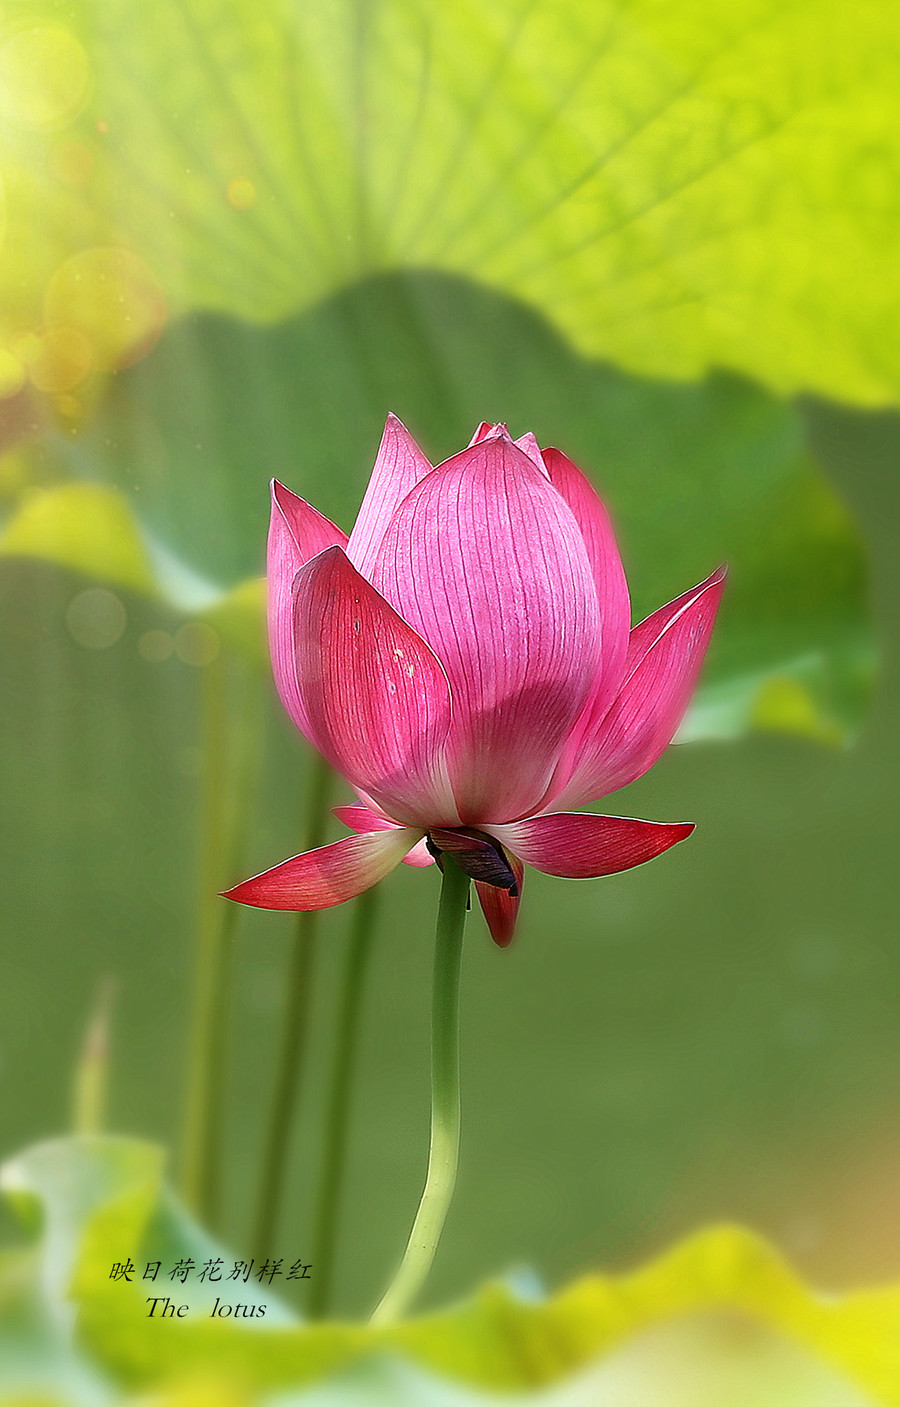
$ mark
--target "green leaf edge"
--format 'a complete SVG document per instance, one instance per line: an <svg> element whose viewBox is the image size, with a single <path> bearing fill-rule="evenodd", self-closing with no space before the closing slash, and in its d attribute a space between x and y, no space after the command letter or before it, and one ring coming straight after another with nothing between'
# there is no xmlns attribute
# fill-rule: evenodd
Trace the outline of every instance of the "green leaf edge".
<svg viewBox="0 0 900 1407"><path fill-rule="evenodd" d="M643 1329L700 1312L727 1308L775 1329L843 1373L887 1407L900 1407L900 1284L828 1297L813 1292L764 1238L738 1225L717 1225L697 1231L648 1264L621 1274L588 1274L541 1302L524 1303L502 1282L489 1283L460 1304L393 1325L374 1328L362 1323L326 1322L274 1329L219 1320L146 1321L140 1286L109 1280L110 1257L139 1259L147 1225L165 1197L160 1148L121 1137L69 1138L34 1146L4 1167L0 1184L19 1212L43 1213L44 1247L65 1220L68 1185L89 1182L95 1167L102 1190L93 1203L87 1200L69 1230L72 1262L58 1287L77 1307L77 1330L82 1346L126 1385L147 1386L211 1372L246 1392L312 1384L377 1353L393 1353L445 1378L493 1390L519 1390L551 1384L603 1356Z"/></svg>

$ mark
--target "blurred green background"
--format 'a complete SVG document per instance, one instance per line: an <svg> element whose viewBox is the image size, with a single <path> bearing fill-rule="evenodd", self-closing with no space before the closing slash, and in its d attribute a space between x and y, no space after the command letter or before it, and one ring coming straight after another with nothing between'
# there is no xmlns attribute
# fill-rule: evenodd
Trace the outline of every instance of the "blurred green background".
<svg viewBox="0 0 900 1407"><path fill-rule="evenodd" d="M520 936L508 953L492 949L478 913L470 919L464 994L465 1149L461 1185L431 1293L446 1298L482 1275L524 1259L554 1280L589 1265L631 1262L702 1220L733 1217L763 1228L825 1284L890 1275L900 1253L890 1218L898 1049L894 986L900 975L892 929L896 683L889 658L860 740L853 748L772 734L678 747L606 809L699 825L689 847L646 868L594 883L566 883L529 873ZM72 639L86 578L32 560L3 562L5 891L5 1147L65 1127L71 1067L101 978L117 978L112 1055L112 1126L174 1142L178 1134L190 977L202 737L199 702L203 669L180 658L146 659L148 631L177 636L182 617L120 589L124 628L115 642L96 649ZM341 1305L358 1312L371 1300L406 1223L421 1179L426 1136L428 1002L436 873L404 870L389 881L368 995L342 1253ZM280 1022L291 918L245 912L235 936L224 1225L237 1245L246 1234ZM171 494L194 493L205 469L210 507L178 512L210 555L223 549L215 482L229 441L238 494L256 489L257 559L264 540L270 448L237 399L233 367L215 420L203 398L161 411L192 347L232 348L220 323L180 327L141 368L119 378L111 411L123 443L166 413L201 436L196 474ZM653 455L672 422L701 441L742 396L772 409L760 395L725 380L690 389L631 382L604 368L567 365L565 352L539 327L531 335L559 364L560 438L593 469L630 419L633 461ZM870 543L881 632L895 614L896 421L814 405L799 417ZM313 397L303 422L307 447L283 475L314 502L348 524L378 436L377 413ZM225 884L297 849L307 751L271 698L260 720L264 781L248 815L240 860ZM423 350L442 365L466 431L481 406L548 437L559 409L544 373L504 383L483 333L474 340L468 384L441 355L442 324L431 318ZM717 546L699 464L685 468L683 520L696 525L654 569L665 586L650 600L632 569L635 595L648 608L713 566ZM397 406L437 458L455 447L443 396L429 406L427 377L388 357L384 405ZM321 1082L347 913L326 914L310 1092ZM315 1112L297 1140L283 1244L302 1249L316 1162ZM469 312L513 320L522 359L524 315L470 294ZM299 356L282 360L284 381L324 380L322 368ZM337 479L335 448L356 432L358 464ZM246 328L230 331L251 365ZM665 426L638 423L648 404ZM284 391L284 418L302 416ZM133 453L130 472L154 472Z"/></svg>
<svg viewBox="0 0 900 1407"><path fill-rule="evenodd" d="M886 294L896 270L896 89L884 51L886 6L846 17L814 7L623 5L310 5L165 0L148 20L121 4L19 2L0 25L0 159L7 223L0 258L0 801L4 911L0 997L1 1153L71 1127L71 1086L91 1011L111 978L108 1127L180 1148L197 916L219 889L298 850L310 755L274 700L265 662L258 588L273 473L349 530L389 411L398 413L435 463L462 446L482 418L559 445L587 470L613 510L638 618L729 560L731 579L703 687L678 748L601 810L698 823L690 844L644 868L590 884L527 875L520 931L511 951L494 949L476 912L469 922L463 986L463 1156L460 1183L425 1303L457 1298L485 1276L526 1265L552 1286L590 1267L629 1267L706 1222L736 1220L763 1231L815 1283L832 1289L900 1276L900 951L895 938L900 606L896 300ZM436 873L405 868L387 880L364 1010L333 1309L358 1316L373 1302L405 1236L423 1177L427 1135L428 1003ZM292 918L244 910L228 933L228 1033L219 1058L225 1102L216 1229L236 1251L249 1250L261 1145L282 1022ZM310 1043L277 1253L302 1257L310 1241L322 1115L349 912L325 914L317 951ZM224 689L218 744L208 729L214 689ZM204 834L220 847L203 869Z"/></svg>

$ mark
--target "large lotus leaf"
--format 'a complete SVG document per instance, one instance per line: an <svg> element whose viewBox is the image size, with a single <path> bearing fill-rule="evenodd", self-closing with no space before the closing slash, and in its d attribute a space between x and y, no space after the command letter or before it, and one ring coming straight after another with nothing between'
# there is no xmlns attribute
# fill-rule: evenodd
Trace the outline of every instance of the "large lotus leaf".
<svg viewBox="0 0 900 1407"><path fill-rule="evenodd" d="M635 1334L626 1344L557 1385L503 1395L438 1378L396 1358L371 1360L313 1388L266 1399L266 1407L650 1407L774 1407L878 1407L870 1396L859 1391L846 1377L766 1327L727 1311L696 1316Z"/></svg>
<svg viewBox="0 0 900 1407"><path fill-rule="evenodd" d="M40 1280L40 1260L33 1247L22 1251L5 1251L0 1257L0 1404L5 1407L64 1407L107 1407L113 1396L104 1374L73 1349L70 1338L49 1308Z"/></svg>
<svg viewBox="0 0 900 1407"><path fill-rule="evenodd" d="M105 587L138 592L173 608L190 622L201 619L219 633L224 641L261 668L268 669L264 626L265 580L253 577L224 592L191 572L145 534L128 501L117 489L89 483L65 483L29 492L0 531L0 557L33 559L68 568ZM119 609L105 589L92 603L102 633L104 615Z"/></svg>
<svg viewBox="0 0 900 1407"><path fill-rule="evenodd" d="M538 307L582 348L642 373L688 378L711 366L730 367L782 392L803 386L862 403L896 399L900 384L896 275L900 221L900 89L896 80L896 13L882 1L685 0L673 6L650 0L462 0L378 0L304 4L288 0L161 0L149 7L123 0L10 0L0 28L0 164L7 195L7 233L0 278L4 348L0 353L0 383L8 392L28 374L40 389L69 398L97 366L121 365L150 346L169 311L200 307L268 321L284 318L366 273L419 266L464 274Z"/></svg>
<svg viewBox="0 0 900 1407"><path fill-rule="evenodd" d="M35 557L130 590L152 593L158 588L150 552L127 501L115 491L99 485L72 483L37 490L28 494L0 535L0 550L4 555Z"/></svg>
<svg viewBox="0 0 900 1407"><path fill-rule="evenodd" d="M150 559L169 595L191 609L210 608L220 587L260 568L268 514L267 477L277 475L348 529L354 518L389 406L401 414L435 460L456 451L482 416L499 417L567 450L589 471L612 509L624 551L637 618L701 579L727 558L732 572L702 692L689 724L689 736L734 736L753 724L838 739L857 724L871 666L863 553L854 525L809 455L801 416L769 394L723 373L694 385L634 378L573 354L546 325L516 305L456 280L419 276L372 281L327 302L294 322L263 330L220 318L198 317L172 327L151 358L117 377L102 411L81 434L45 437L30 453L41 476L97 476L126 492L150 537L135 558ZM85 561L84 538L98 574L113 568L126 586L121 559L131 539L121 528L107 488L69 483L27 499L0 541L0 551L44 555L77 567ZM248 587L219 609L214 623L264 656L257 613L261 596ZM205 580L175 570L180 558Z"/></svg>
<svg viewBox="0 0 900 1407"><path fill-rule="evenodd" d="M185 1319L149 1317L140 1268L148 1257L202 1256L211 1243L174 1206L161 1181L158 1149L120 1139L81 1138L40 1145L7 1165L2 1181L19 1206L41 1209L47 1229L42 1250L43 1278L56 1304L75 1303L81 1347L122 1383L137 1386L217 1377L249 1392L293 1391L282 1406L348 1401L415 1401L449 1407L492 1400L481 1389L513 1393L509 1404L532 1402L548 1407L579 1407L590 1402L616 1407L651 1400L663 1407L709 1407L724 1401L764 1407L776 1400L792 1407L862 1407L874 1400L886 1407L900 1403L900 1293L894 1288L825 1299L812 1294L763 1241L735 1227L704 1230L644 1268L617 1277L590 1275L546 1300L525 1300L504 1284L490 1285L456 1308L390 1326L343 1323L292 1324L212 1318L201 1289L186 1284L172 1295L193 1306ZM137 1267L131 1283L109 1272L131 1258ZM338 1374L335 1391L296 1392Z"/></svg>
<svg viewBox="0 0 900 1407"><path fill-rule="evenodd" d="M98 1246L100 1256L110 1255L107 1279L117 1263L146 1296L177 1296L178 1282L172 1283L165 1272L181 1257L197 1267L226 1255L221 1246L187 1214L162 1182L163 1154L159 1148L124 1138L85 1136L44 1142L5 1164L0 1172L0 1186L26 1225L41 1227L39 1246L8 1253L0 1261L0 1404L58 1400L72 1407L102 1407L122 1400L98 1357L79 1351L73 1332L77 1304L71 1293L82 1263ZM178 1407L205 1407L232 1400L226 1384L212 1362L209 1367L218 1396L207 1397L193 1384L190 1391L172 1396ZM198 1312L209 1312L215 1300L215 1285L195 1279L191 1297ZM295 1323L297 1317L272 1293L264 1295L270 1322ZM242 1287L242 1298L253 1305L264 1298L254 1282ZM156 1279L141 1279L147 1263L161 1263ZM135 1228L140 1229L140 1245L135 1249Z"/></svg>

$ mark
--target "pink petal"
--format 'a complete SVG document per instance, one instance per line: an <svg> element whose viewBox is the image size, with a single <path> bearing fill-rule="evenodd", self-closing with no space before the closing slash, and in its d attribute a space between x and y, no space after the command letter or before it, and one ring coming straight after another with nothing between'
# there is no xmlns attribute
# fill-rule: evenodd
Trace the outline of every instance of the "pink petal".
<svg viewBox="0 0 900 1407"><path fill-rule="evenodd" d="M428 850L424 837L406 855L403 862L412 867L425 868L434 865L434 859Z"/></svg>
<svg viewBox="0 0 900 1407"><path fill-rule="evenodd" d="M581 530L593 572L600 614L601 662L586 705L573 731L577 738L594 731L608 708L622 681L631 623L631 607L626 577L608 512L589 480L568 457L555 448L548 448L543 453L552 483L568 504Z"/></svg>
<svg viewBox="0 0 900 1407"><path fill-rule="evenodd" d="M385 536L373 573L373 583L438 655L448 675L453 701L453 718L447 744L447 758L460 816L476 824L528 814L543 796L565 740L583 706L599 662L598 608L590 565L580 530L569 508L527 456L504 437L483 440L437 467L401 503Z"/></svg>
<svg viewBox="0 0 900 1407"><path fill-rule="evenodd" d="M548 874L569 878L590 878L626 870L654 858L688 836L695 829L692 823L664 824L628 818L580 813L565 813L539 816L502 826L489 826L490 832L523 861Z"/></svg>
<svg viewBox="0 0 900 1407"><path fill-rule="evenodd" d="M308 718L311 741L342 776L367 793L381 810L400 823L426 827L438 823L456 824L456 812L440 754L450 725L450 695L444 669L429 647L356 570L340 548L330 548L298 572L294 589L295 653L299 693Z"/></svg>
<svg viewBox="0 0 900 1407"><path fill-rule="evenodd" d="M404 854L417 839L417 831L405 828L372 834L351 836L330 845L301 854L232 888L223 896L247 905L274 910L307 911L331 907L353 898L373 886L399 864Z"/></svg>
<svg viewBox="0 0 900 1407"><path fill-rule="evenodd" d="M275 682L282 703L295 725L308 735L308 727L297 684L293 650L292 583L299 568L323 550L334 545L345 546L348 538L336 525L276 480L271 481L271 508L267 550L267 612L269 645Z"/></svg>
<svg viewBox="0 0 900 1407"><path fill-rule="evenodd" d="M631 632L624 670L624 682L604 718L589 732L579 727L576 750L567 752L548 794L556 805L582 805L626 785L651 768L669 744L685 712L701 668L715 620L726 574L723 566L707 580L649 616Z"/></svg>
<svg viewBox="0 0 900 1407"><path fill-rule="evenodd" d="M511 943L515 930L521 898L524 873L524 867L521 861L508 850L506 854L517 880L517 893L513 894L496 886L476 881L475 888L493 940L499 947L506 947Z"/></svg>
<svg viewBox="0 0 900 1407"><path fill-rule="evenodd" d="M376 814L364 806L347 805L333 808L333 814L352 830L359 834L372 833L380 831L400 829L395 823L387 818ZM423 837L404 858L404 862L415 867L426 867L434 864L434 859L428 851Z"/></svg>
<svg viewBox="0 0 900 1407"><path fill-rule="evenodd" d="M406 495L433 467L400 420L392 414L387 419L379 450L364 498L347 546L347 555L362 575L371 580L371 569L385 531L396 508Z"/></svg>

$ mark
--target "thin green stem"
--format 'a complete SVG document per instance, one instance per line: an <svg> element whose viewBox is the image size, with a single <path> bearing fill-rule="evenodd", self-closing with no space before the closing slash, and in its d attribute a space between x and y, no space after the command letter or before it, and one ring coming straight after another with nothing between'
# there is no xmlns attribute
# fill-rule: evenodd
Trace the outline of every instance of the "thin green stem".
<svg viewBox="0 0 900 1407"><path fill-rule="evenodd" d="M223 662L219 659L204 668L201 680L201 751L202 759L196 941L193 1002L190 1025L187 1090L181 1177L182 1194L190 1207L200 1213L208 1197L206 1156L210 1138L210 1112L211 1050L218 990L221 982L220 962L226 906L216 895L219 855L223 841L224 809L227 786L226 735L226 694Z"/></svg>
<svg viewBox="0 0 900 1407"><path fill-rule="evenodd" d="M220 656L202 670L202 774L194 994L190 1028L181 1184L187 1204L210 1224L214 1224L219 1213L227 1058L227 1031L233 942L239 918L239 906L219 898L219 891L233 876L251 809L250 794L259 772L259 684L245 668ZM243 684L240 699L229 701L229 682Z"/></svg>
<svg viewBox="0 0 900 1407"><path fill-rule="evenodd" d="M207 1225L213 1228L218 1226L221 1210L226 1078L228 1051L228 1020L232 982L233 952L240 914L237 904L230 904L215 927L208 970L210 986L205 1026L202 1094L203 1104L197 1119L198 1145L195 1202L196 1210Z"/></svg>
<svg viewBox="0 0 900 1407"><path fill-rule="evenodd" d="M254 1235L255 1255L262 1260L271 1258L282 1200L293 1121L297 1115L298 1091L301 1086L308 1038L310 1002L319 911L297 914L288 972L286 1009L262 1159ZM324 842L327 820L327 802L333 774L324 759L317 755L312 762L302 833L302 850L315 849Z"/></svg>
<svg viewBox="0 0 900 1407"><path fill-rule="evenodd" d="M463 937L470 882L449 854L443 854L443 879L436 930L432 1007L432 1103L430 1152L425 1186L404 1256L396 1275L372 1316L372 1323L389 1323L403 1314L418 1293L430 1270L454 1191L458 1160L460 1117L459 1076L459 993Z"/></svg>
<svg viewBox="0 0 900 1407"><path fill-rule="evenodd" d="M360 895L355 902L335 1032L334 1063L326 1121L324 1146L312 1245L313 1272L307 1309L312 1317L322 1317L329 1307L334 1270L338 1213L346 1166L346 1156L353 1077L359 1038L363 986L371 950L378 904L378 886Z"/></svg>

